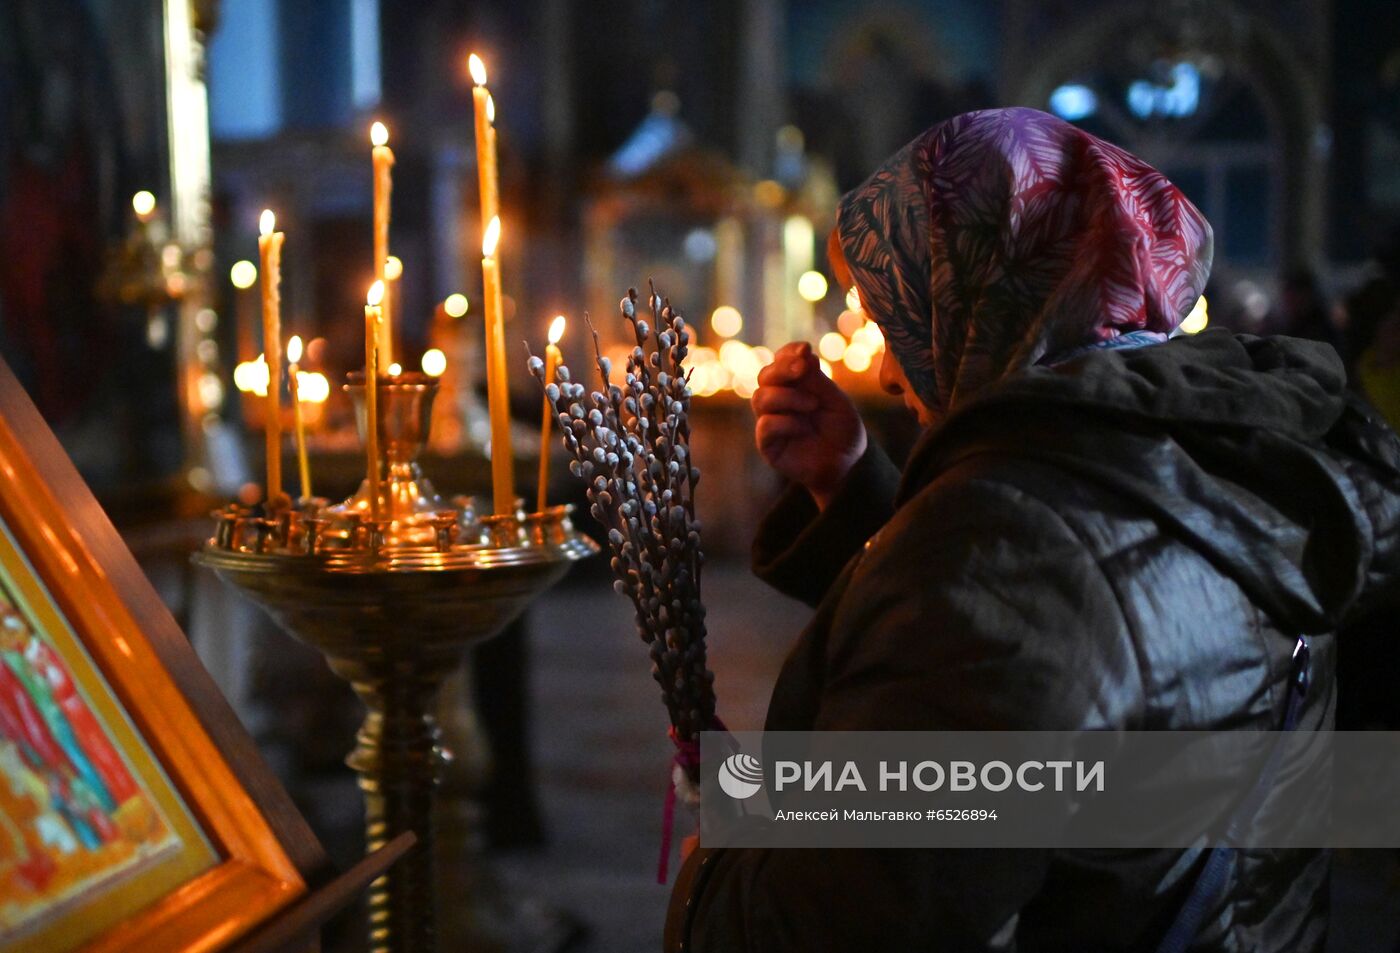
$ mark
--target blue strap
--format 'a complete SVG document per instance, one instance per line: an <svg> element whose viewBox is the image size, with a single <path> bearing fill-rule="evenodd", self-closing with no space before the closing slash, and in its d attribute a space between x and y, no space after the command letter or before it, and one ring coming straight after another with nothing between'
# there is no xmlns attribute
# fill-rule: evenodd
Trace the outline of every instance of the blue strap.
<svg viewBox="0 0 1400 953"><path fill-rule="evenodd" d="M1220 844L1210 849L1206 862L1176 918L1155 953L1185 953L1227 888L1237 852L1237 847L1271 790L1283 756L1282 736L1276 738L1267 758L1249 792L1231 814ZM1301 714L1308 687L1310 660L1310 649L1305 638L1300 636L1295 647L1287 700L1281 731L1288 732L1295 728Z"/></svg>

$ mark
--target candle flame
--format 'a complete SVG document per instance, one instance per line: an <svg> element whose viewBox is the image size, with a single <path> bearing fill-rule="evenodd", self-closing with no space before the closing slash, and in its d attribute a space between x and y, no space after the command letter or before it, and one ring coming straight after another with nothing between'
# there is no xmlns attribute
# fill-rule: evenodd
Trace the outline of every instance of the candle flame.
<svg viewBox="0 0 1400 953"><path fill-rule="evenodd" d="M270 236L275 230L276 221L274 212L269 209L265 209L261 214L259 227L260 233L263 237Z"/></svg>
<svg viewBox="0 0 1400 953"><path fill-rule="evenodd" d="M377 280L370 286L366 300L368 306L377 307L381 305L384 297L384 284L382 280Z"/></svg>
<svg viewBox="0 0 1400 953"><path fill-rule="evenodd" d="M553 345L558 344L562 337L566 326L566 317L562 314L555 317L550 326L548 333L548 342Z"/></svg>
<svg viewBox="0 0 1400 953"><path fill-rule="evenodd" d="M487 74L485 65L481 58L475 53L470 53L468 61L469 70L475 86L484 86L487 81Z"/></svg>
<svg viewBox="0 0 1400 953"><path fill-rule="evenodd" d="M463 295L459 293L453 293L446 298L443 304L444 310L448 317L455 318L459 318L467 313L469 306L467 298Z"/></svg>
<svg viewBox="0 0 1400 953"><path fill-rule="evenodd" d="M500 237L501 227L499 216L493 216L485 232L482 247L484 257L490 258L495 256Z"/></svg>
<svg viewBox="0 0 1400 953"><path fill-rule="evenodd" d="M402 368L401 364L395 362L388 365L388 376L397 377L402 374Z"/></svg>
<svg viewBox="0 0 1400 953"><path fill-rule="evenodd" d="M381 121L375 121L372 125L370 131L370 136L372 145L377 147L387 145L389 138L389 134L386 126Z"/></svg>
<svg viewBox="0 0 1400 953"><path fill-rule="evenodd" d="M494 125L496 116L493 96L488 93L486 100L485 112L488 123Z"/></svg>
<svg viewBox="0 0 1400 953"><path fill-rule="evenodd" d="M300 335L294 335L288 342L286 353L288 362L294 364L300 362L303 352L303 343Z"/></svg>
<svg viewBox="0 0 1400 953"><path fill-rule="evenodd" d="M386 281L398 280L402 276L403 266L401 261L397 256L389 255L386 260L384 272Z"/></svg>

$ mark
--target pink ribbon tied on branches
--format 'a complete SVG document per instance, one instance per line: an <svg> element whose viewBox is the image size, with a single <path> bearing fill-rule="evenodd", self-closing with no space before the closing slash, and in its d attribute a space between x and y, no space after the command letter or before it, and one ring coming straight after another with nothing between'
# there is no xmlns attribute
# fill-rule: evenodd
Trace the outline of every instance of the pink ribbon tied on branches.
<svg viewBox="0 0 1400 953"><path fill-rule="evenodd" d="M675 808L677 796L674 776L668 784L664 801L660 851L657 873L657 883L665 885L669 878L669 861L674 831ZM699 738L683 740L677 736L676 728L672 726L667 732L676 749L672 762L673 768L679 768L686 776L698 785L701 760ZM710 730L728 732L724 724L716 715Z"/></svg>

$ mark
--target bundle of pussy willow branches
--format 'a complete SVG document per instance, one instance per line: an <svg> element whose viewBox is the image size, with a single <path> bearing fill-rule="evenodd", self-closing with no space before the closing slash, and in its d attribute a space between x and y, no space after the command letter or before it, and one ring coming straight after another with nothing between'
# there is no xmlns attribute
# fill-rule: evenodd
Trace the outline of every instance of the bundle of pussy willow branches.
<svg viewBox="0 0 1400 953"><path fill-rule="evenodd" d="M637 290L631 288L619 307L635 338L621 383L613 383L611 360L602 354L596 329L592 329L601 389L589 392L561 363L554 381L544 381L544 362L532 355L528 364L557 413L573 474L587 480L591 514L607 528L615 589L633 602L638 633L649 648L653 675L660 685L678 747L693 748L701 731L716 727L713 673L706 668L705 611L701 598L700 524L695 515L695 489L701 475L691 456L689 413L691 396L684 364L690 338L684 319L651 287L647 309L639 315ZM682 764L694 782L698 771L698 755Z"/></svg>

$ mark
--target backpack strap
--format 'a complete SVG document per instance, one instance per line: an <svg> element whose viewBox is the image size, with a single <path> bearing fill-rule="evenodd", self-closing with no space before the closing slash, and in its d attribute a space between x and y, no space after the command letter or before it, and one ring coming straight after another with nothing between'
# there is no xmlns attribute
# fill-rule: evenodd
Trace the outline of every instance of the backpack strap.
<svg viewBox="0 0 1400 953"><path fill-rule="evenodd" d="M1237 847L1270 793L1282 760L1283 739L1280 735L1275 740L1266 760L1250 790L1231 814L1220 843L1209 850L1206 861L1191 891L1155 953L1185 953L1201 929L1207 917L1227 888L1237 852ZM1287 700L1280 732L1293 731L1300 717L1308 688L1310 663L1310 648L1305 637L1300 636L1294 648Z"/></svg>

